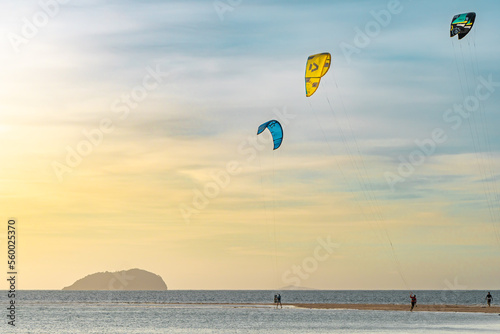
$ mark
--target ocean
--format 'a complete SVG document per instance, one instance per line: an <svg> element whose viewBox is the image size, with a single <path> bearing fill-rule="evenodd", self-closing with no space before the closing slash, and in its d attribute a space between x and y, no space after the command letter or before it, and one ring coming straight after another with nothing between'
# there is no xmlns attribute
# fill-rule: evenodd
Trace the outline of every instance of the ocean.
<svg viewBox="0 0 500 334"><path fill-rule="evenodd" d="M408 291L280 291L284 305L284 309L276 309L267 304L272 303L275 291L195 291L177 290L173 291L19 291L16 297L16 327L7 324L8 300L6 291L2 291L1 300L5 314L3 322L0 326L0 333L66 333L70 334L89 333L245 333L259 334L266 333L495 333L500 333L500 316L496 314L468 313L376 311L307 309L291 308L287 303L330 303L409 304ZM414 291L420 304L430 304L484 305L485 291L445 291ZM496 306L496 296L500 296L500 291L491 291ZM227 305L239 303L246 305Z"/></svg>

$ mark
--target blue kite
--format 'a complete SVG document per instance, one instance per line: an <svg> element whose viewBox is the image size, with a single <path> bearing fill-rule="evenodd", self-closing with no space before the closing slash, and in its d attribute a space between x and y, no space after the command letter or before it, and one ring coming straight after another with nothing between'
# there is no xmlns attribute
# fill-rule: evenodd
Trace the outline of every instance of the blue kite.
<svg viewBox="0 0 500 334"><path fill-rule="evenodd" d="M283 137L283 130L281 124L276 120L271 120L259 126L257 134L258 135L263 132L266 128L269 129L270 132L273 138L274 146L273 150L275 150L280 147Z"/></svg>

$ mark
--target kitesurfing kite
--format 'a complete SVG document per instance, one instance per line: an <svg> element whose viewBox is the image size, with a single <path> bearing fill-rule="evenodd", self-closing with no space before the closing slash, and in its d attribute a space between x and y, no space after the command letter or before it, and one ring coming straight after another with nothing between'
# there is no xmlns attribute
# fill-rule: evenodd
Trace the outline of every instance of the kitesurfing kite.
<svg viewBox="0 0 500 334"><path fill-rule="evenodd" d="M263 132L266 128L269 129L270 132L272 136L274 144L274 146L273 150L275 150L280 147L283 137L283 130L281 124L276 120L271 120L259 126L257 134L258 135Z"/></svg>
<svg viewBox="0 0 500 334"><path fill-rule="evenodd" d="M330 53L323 53L309 56L306 64L305 81L306 93L306 97L310 97L314 94L318 87L320 82L320 78L324 76L328 71L330 67L331 59Z"/></svg>
<svg viewBox="0 0 500 334"><path fill-rule="evenodd" d="M458 38L459 40L466 36L471 30L475 20L476 15L473 11L468 13L458 14L453 17L451 24L450 33L450 38L458 34Z"/></svg>

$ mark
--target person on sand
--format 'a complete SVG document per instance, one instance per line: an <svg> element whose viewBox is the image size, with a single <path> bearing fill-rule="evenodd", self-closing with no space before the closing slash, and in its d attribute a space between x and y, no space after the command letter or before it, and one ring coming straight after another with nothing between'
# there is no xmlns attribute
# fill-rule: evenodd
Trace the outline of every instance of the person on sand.
<svg viewBox="0 0 500 334"><path fill-rule="evenodd" d="M276 304L276 309L277 307L278 299L276 293L274 296L274 304Z"/></svg>
<svg viewBox="0 0 500 334"><path fill-rule="evenodd" d="M487 303L489 308L491 306L492 296L489 291L486 297Z"/></svg>
<svg viewBox="0 0 500 334"><path fill-rule="evenodd" d="M411 303L411 307L410 311L412 311L414 307L415 307L417 302L416 295L412 295L412 293L410 293Z"/></svg>
<svg viewBox="0 0 500 334"><path fill-rule="evenodd" d="M277 296L277 307L276 305L277 309L279 304L280 305L282 309L281 296L279 293Z"/></svg>

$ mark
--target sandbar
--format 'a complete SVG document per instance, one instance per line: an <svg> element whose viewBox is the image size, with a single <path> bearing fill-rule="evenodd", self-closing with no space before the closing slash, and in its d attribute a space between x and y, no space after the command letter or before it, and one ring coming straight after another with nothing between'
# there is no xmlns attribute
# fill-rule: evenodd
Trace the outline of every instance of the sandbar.
<svg viewBox="0 0 500 334"><path fill-rule="evenodd" d="M395 311L410 311L410 305L396 304L327 304L297 303L295 304L287 304L298 308L321 309L340 309L363 310ZM500 306L491 306L493 307L483 306L457 305L432 305L418 304L413 310L413 312L425 311L430 312L461 312L484 313L495 313L500 314Z"/></svg>

